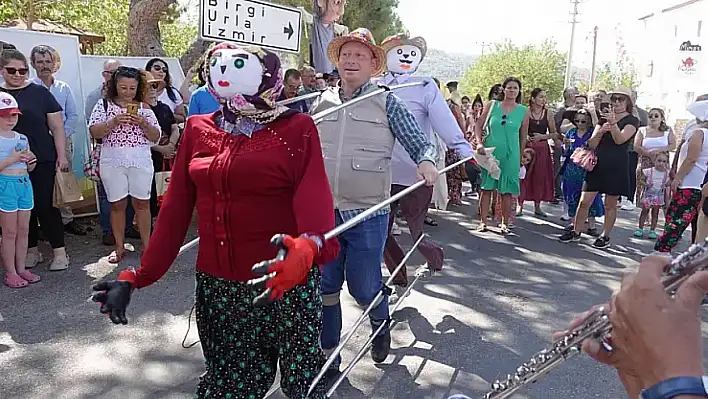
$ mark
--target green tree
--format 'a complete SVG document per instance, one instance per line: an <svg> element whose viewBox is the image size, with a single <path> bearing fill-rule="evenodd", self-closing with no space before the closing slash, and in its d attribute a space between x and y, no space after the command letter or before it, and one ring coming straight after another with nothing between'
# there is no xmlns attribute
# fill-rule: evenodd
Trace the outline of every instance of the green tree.
<svg viewBox="0 0 708 399"><path fill-rule="evenodd" d="M494 84L501 83L506 77L513 76L519 79L522 83L524 100L528 99L530 91L537 87L545 90L550 102L561 98L563 89L565 68L565 55L557 51L554 42L546 41L540 45L528 45L520 47L508 42L496 45L493 51L480 57L473 66L468 69L460 83L460 88L463 93L471 94L482 93L486 94Z"/></svg>
<svg viewBox="0 0 708 399"><path fill-rule="evenodd" d="M396 12L398 5L398 0L348 0L343 17L343 24L347 26L352 30L361 27L369 28L378 44L389 36L403 31L404 27Z"/></svg>
<svg viewBox="0 0 708 399"><path fill-rule="evenodd" d="M626 61L628 62L613 66L611 63L606 63L596 70L596 75L595 84L592 86L588 80L582 80L578 82L578 86L581 92L593 92L601 89L606 90L610 90L621 87L635 89L639 86L639 75L631 61Z"/></svg>

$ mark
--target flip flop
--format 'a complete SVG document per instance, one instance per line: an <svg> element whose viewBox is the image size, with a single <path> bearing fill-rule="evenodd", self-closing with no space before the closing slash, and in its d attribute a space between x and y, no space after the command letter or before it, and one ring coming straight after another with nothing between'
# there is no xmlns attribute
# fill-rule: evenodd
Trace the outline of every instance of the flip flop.
<svg viewBox="0 0 708 399"><path fill-rule="evenodd" d="M118 264L122 261L125 256L125 251L121 252L113 251L108 257L107 261L111 264Z"/></svg>
<svg viewBox="0 0 708 399"><path fill-rule="evenodd" d="M33 273L29 270L26 270L21 273L18 275L29 283L32 284L39 282L42 278L40 276Z"/></svg>
<svg viewBox="0 0 708 399"><path fill-rule="evenodd" d="M478 232L487 232L488 230L487 225L483 223L481 223L476 230Z"/></svg>
<svg viewBox="0 0 708 399"><path fill-rule="evenodd" d="M14 289L27 287L29 284L26 280L21 277L20 275L14 274L15 275L10 275L6 276L4 280L4 284L10 288L16 288Z"/></svg>
<svg viewBox="0 0 708 399"><path fill-rule="evenodd" d="M504 224L501 224L497 227L499 227L501 234L506 235L510 234L511 232L508 226Z"/></svg>

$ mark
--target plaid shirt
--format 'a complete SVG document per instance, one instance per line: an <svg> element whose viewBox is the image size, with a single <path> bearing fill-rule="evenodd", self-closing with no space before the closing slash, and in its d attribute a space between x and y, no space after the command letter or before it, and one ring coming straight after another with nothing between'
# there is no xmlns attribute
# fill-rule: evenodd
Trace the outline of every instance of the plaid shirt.
<svg viewBox="0 0 708 399"><path fill-rule="evenodd" d="M435 164L436 156L436 148L434 144L429 141L426 135L421 128L415 117L407 107L403 101L391 92L388 91L386 101L386 111L391 132L408 153L413 161L418 164L424 161L429 161ZM355 209L344 211L337 210L339 214L344 222L353 218L365 211L367 209ZM374 83L369 82L354 92L351 100L356 98L373 87ZM388 214L391 208L387 206L376 212L366 219ZM342 87L339 90L340 99L343 103L347 101L344 97Z"/></svg>

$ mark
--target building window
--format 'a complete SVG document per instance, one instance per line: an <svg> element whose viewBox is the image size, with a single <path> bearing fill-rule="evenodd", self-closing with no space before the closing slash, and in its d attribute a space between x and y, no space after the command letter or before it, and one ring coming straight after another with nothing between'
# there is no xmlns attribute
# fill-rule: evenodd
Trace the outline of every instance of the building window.
<svg viewBox="0 0 708 399"><path fill-rule="evenodd" d="M701 36L702 25L702 21L698 21L697 36L698 37L700 38Z"/></svg>

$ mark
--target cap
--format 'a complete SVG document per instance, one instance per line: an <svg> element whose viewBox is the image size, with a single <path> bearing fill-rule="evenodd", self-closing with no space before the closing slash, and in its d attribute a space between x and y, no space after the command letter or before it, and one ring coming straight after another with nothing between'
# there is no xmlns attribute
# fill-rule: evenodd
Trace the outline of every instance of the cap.
<svg viewBox="0 0 708 399"><path fill-rule="evenodd" d="M17 102L13 96L5 92L0 92L0 116L16 115L20 115L21 113Z"/></svg>

